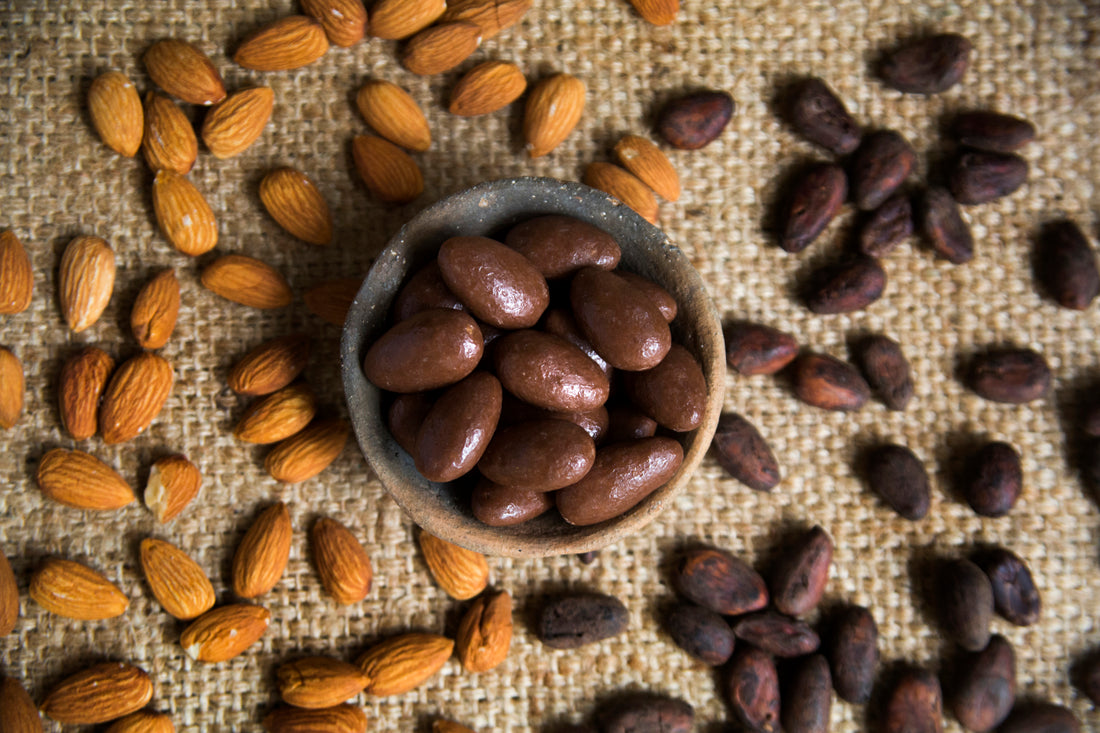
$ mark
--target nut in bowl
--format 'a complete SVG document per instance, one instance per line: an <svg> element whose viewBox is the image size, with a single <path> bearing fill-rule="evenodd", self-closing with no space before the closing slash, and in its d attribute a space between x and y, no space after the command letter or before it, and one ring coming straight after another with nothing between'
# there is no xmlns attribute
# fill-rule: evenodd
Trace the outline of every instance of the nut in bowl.
<svg viewBox="0 0 1100 733"><path fill-rule="evenodd" d="M687 484L710 445L721 410L725 389L724 344L719 316L697 271L663 233L620 202L588 186L545 178L516 178L483 183L439 201L410 220L378 255L347 316L341 346L343 378L352 423L363 454L389 493L417 524L432 534L469 549L494 555L532 557L587 552L637 532L660 513ZM548 239L554 250L584 248L587 265L559 273L543 254ZM422 299L408 287L415 276L446 286L422 289L436 294ZM515 524L505 503L535 517ZM484 282L477 274L487 272L507 283ZM554 216L550 235L539 221ZM440 292L456 301L441 309ZM643 437L621 438L637 428ZM596 357L578 359L587 347Z"/></svg>

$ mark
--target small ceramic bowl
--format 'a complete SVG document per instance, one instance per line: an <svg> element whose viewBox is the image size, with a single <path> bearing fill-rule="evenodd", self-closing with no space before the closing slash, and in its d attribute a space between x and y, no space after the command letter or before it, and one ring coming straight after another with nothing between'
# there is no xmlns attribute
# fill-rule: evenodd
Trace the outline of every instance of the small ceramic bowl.
<svg viewBox="0 0 1100 733"><path fill-rule="evenodd" d="M667 237L629 208L604 193L581 184L546 178L518 178L487 182L448 197L422 211L401 228L375 260L347 315L341 346L343 380L352 423L363 454L389 493L420 527L457 545L492 555L531 557L578 553L600 548L639 530L658 515L686 485L710 445L722 407L725 388L724 344L719 316L697 271ZM482 235L502 239L508 228L521 221L545 214L562 214L584 220L612 234L622 249L620 267L647 277L671 292L678 302L678 316L672 324L673 339L691 351L701 363L709 387L703 422L696 430L681 436L685 455L681 467L669 481L624 515L592 526L571 526L553 510L527 523L509 527L489 527L475 518L469 505L469 482L432 483L415 470L413 459L394 440L387 429L380 390L365 379L361 364L368 346L388 328L390 305L409 274L433 259L444 240L457 235Z"/></svg>

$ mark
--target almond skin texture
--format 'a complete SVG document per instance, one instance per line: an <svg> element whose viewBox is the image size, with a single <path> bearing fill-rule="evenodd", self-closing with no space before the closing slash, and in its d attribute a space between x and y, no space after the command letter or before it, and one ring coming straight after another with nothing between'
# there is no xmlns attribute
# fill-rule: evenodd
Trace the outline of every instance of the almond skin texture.
<svg viewBox="0 0 1100 733"><path fill-rule="evenodd" d="M283 707L275 709L263 719L263 726L268 733L367 733L368 719L361 709L347 704L321 709L309 710L292 707Z"/></svg>
<svg viewBox="0 0 1100 733"><path fill-rule="evenodd" d="M280 308L289 305L293 298L290 286L282 274L269 265L257 259L242 255L224 255L210 263L202 272L201 283L209 290L229 300L243 305L260 309Z"/></svg>
<svg viewBox="0 0 1100 733"><path fill-rule="evenodd" d="M321 24L329 41L333 44L342 47L350 47L363 39L366 33L368 15L362 0L302 0L301 4L303 12Z"/></svg>
<svg viewBox="0 0 1100 733"><path fill-rule="evenodd" d="M299 483L315 476L320 473L337 458L344 448L349 432L348 424L339 418L315 422L292 437L278 444L268 455L265 460L265 468L272 477L283 483Z"/></svg>
<svg viewBox="0 0 1100 733"><path fill-rule="evenodd" d="M33 292L33 272L30 260L22 243L12 231L2 231L0 235L0 314L14 314L23 312L29 306Z"/></svg>
<svg viewBox="0 0 1100 733"><path fill-rule="evenodd" d="M144 502L153 513L157 522L166 523L178 515L198 494L201 488L202 476L197 466L180 453L157 459L151 467L143 498Z"/></svg>
<svg viewBox="0 0 1100 733"><path fill-rule="evenodd" d="M0 710L4 710L3 729L4 733L42 733L43 729L39 713L33 701L19 681L14 678L0 676Z"/></svg>
<svg viewBox="0 0 1100 733"><path fill-rule="evenodd" d="M115 366L114 360L105 352L95 347L86 347L69 358L62 367L58 386L60 415L63 424L72 437L78 440L89 438L97 432L97 417L100 397Z"/></svg>
<svg viewBox="0 0 1100 733"><path fill-rule="evenodd" d="M147 582L155 597L167 613L180 620L189 620L199 617L214 606L215 596L213 586L202 568L187 554L170 543L154 538L146 538L140 544L140 559Z"/></svg>
<svg viewBox="0 0 1100 733"><path fill-rule="evenodd" d="M270 172L261 180L259 194L264 207L280 226L295 237L314 245L328 245L332 237L332 220L328 205L312 180L303 173L287 166Z"/></svg>
<svg viewBox="0 0 1100 733"><path fill-rule="evenodd" d="M681 192L679 177L668 158L657 146L647 139L633 135L626 135L616 144L614 152L621 165L650 187L656 193L667 201L677 201Z"/></svg>
<svg viewBox="0 0 1100 733"><path fill-rule="evenodd" d="M174 379L171 365L165 359L151 352L144 352L121 364L112 377L105 391L99 417L100 432L107 445L128 441L145 430L161 411L171 391Z"/></svg>
<svg viewBox="0 0 1100 733"><path fill-rule="evenodd" d="M365 135L356 137L353 141L353 156L358 173L372 195L385 203L400 204L408 203L418 197L423 191L423 178L417 163L397 146L381 138Z"/></svg>
<svg viewBox="0 0 1100 733"><path fill-rule="evenodd" d="M388 81L375 79L367 81L360 89L356 98L357 107L367 123L382 137L399 146L411 151L420 152L428 150L431 144L431 133L426 117L417 102L404 89Z"/></svg>
<svg viewBox="0 0 1100 733"><path fill-rule="evenodd" d="M295 15L279 19L259 29L247 37L238 48L233 59L244 68L259 71L279 71L297 69L317 61L329 50L329 43L323 27L311 17Z"/></svg>
<svg viewBox="0 0 1100 733"><path fill-rule="evenodd" d="M447 6L445 0L378 0L372 5L369 21L370 34L380 39L397 40L406 38L429 26L443 14Z"/></svg>
<svg viewBox="0 0 1100 733"><path fill-rule="evenodd" d="M29 595L47 610L58 615L79 620L100 620L117 617L125 612L129 604L128 598L110 581L100 573L80 563L59 558L47 558L36 570L31 579Z"/></svg>
<svg viewBox="0 0 1100 733"><path fill-rule="evenodd" d="M483 42L519 22L532 5L532 0L451 0L447 5L446 11L440 19L444 21L466 21L474 23L481 27Z"/></svg>
<svg viewBox="0 0 1100 733"><path fill-rule="evenodd" d="M621 201L635 211L652 224L657 223L658 205L652 190L643 182L625 169L610 163L594 162L587 167L582 181L587 185L605 192Z"/></svg>
<svg viewBox="0 0 1100 733"><path fill-rule="evenodd" d="M515 64L499 61L488 61L473 68L464 75L455 86L450 97L449 110L452 114L463 116L473 116L491 113L503 108L520 97L526 89L527 83L522 71Z"/></svg>
<svg viewBox="0 0 1100 733"><path fill-rule="evenodd" d="M316 414L316 398L312 390L305 383L286 387L250 405L241 418L234 431L235 437L244 442L259 444L268 444L278 442L292 436L307 426Z"/></svg>
<svg viewBox="0 0 1100 733"><path fill-rule="evenodd" d="M143 711L138 711L114 722L104 733L174 733L175 728L170 717L166 714Z"/></svg>
<svg viewBox="0 0 1100 733"><path fill-rule="evenodd" d="M144 349L158 349L165 345L173 332L178 316L180 304L180 288L174 270L168 269L161 272L150 280L138 294L131 312L131 330L136 340Z"/></svg>
<svg viewBox="0 0 1100 733"><path fill-rule="evenodd" d="M187 174L193 166L198 154L198 144L196 135L190 121L175 103L169 98L150 91L145 98L142 150L146 162L153 171L168 169L183 175Z"/></svg>
<svg viewBox="0 0 1100 733"><path fill-rule="evenodd" d="M8 349L0 346L0 428L9 429L15 426L22 412L24 404L24 375L22 366L18 358Z"/></svg>
<svg viewBox="0 0 1100 733"><path fill-rule="evenodd" d="M345 526L333 519L322 517L313 525L311 536L314 561L323 586L338 603L345 605L356 603L364 599L370 590L373 572L369 556L356 538Z"/></svg>
<svg viewBox="0 0 1100 733"><path fill-rule="evenodd" d="M290 384L305 368L311 352L311 341L307 335L298 333L270 340L255 347L233 366L228 375L228 385L235 393L247 395L263 395L272 393Z"/></svg>
<svg viewBox="0 0 1100 733"><path fill-rule="evenodd" d="M280 695L284 702L297 707L311 709L327 708L340 704L357 695L365 688L368 680L357 666L329 657L315 656L300 659L280 665L276 673Z"/></svg>
<svg viewBox="0 0 1100 733"><path fill-rule="evenodd" d="M289 512L284 502L277 502L263 511L252 524L238 546L233 560L232 579L234 592L241 597L251 599L270 591L282 577L289 558L293 531Z"/></svg>
<svg viewBox="0 0 1100 733"><path fill-rule="evenodd" d="M98 76L90 86L87 100L89 112L93 125L103 142L114 151L126 157L133 157L140 150L144 126L144 114L140 97L132 82L125 75L115 71L110 71Z"/></svg>
<svg viewBox="0 0 1100 733"><path fill-rule="evenodd" d="M422 633L409 633L388 639L372 647L360 657L357 663L369 680L366 690L369 694L380 696L403 694L417 687L438 672L450 657L454 646L453 641L441 635Z"/></svg>
<svg viewBox="0 0 1100 733"><path fill-rule="evenodd" d="M19 613L19 590L12 568L6 556L0 551L0 638L9 634L14 629Z"/></svg>
<svg viewBox="0 0 1100 733"><path fill-rule="evenodd" d="M195 256L208 252L216 246L218 238L217 225L212 209L198 190L186 177L172 170L164 169L158 171L154 180L152 198L158 225L164 235L175 248L186 255Z"/></svg>
<svg viewBox="0 0 1100 733"><path fill-rule="evenodd" d="M679 0L631 0L631 4L644 19L655 26L665 26L674 22L679 9Z"/></svg>
<svg viewBox="0 0 1100 733"><path fill-rule="evenodd" d="M112 295L115 276L115 255L106 241L96 236L78 236L71 241L63 253L60 264L58 289L61 309L69 328L75 333L83 332L97 321L105 309Z"/></svg>
<svg viewBox="0 0 1100 733"><path fill-rule="evenodd" d="M422 530L419 535L420 547L430 571L440 587L452 597L458 600L466 600L479 594L488 585L489 569L485 555L457 546Z"/></svg>
<svg viewBox="0 0 1100 733"><path fill-rule="evenodd" d="M543 80L534 87L527 99L523 124L523 133L528 154L532 158L544 156L560 144L576 126L582 115L585 103L585 86L579 79L568 74L561 73Z"/></svg>
<svg viewBox="0 0 1100 733"><path fill-rule="evenodd" d="M442 73L455 67L476 51L482 40L480 25L465 21L455 21L438 24L421 31L408 41L402 59L402 65L411 72L420 75L430 75Z"/></svg>
<svg viewBox="0 0 1100 733"><path fill-rule="evenodd" d="M204 119L201 132L202 139L206 146L216 158L225 159L241 154L259 138L270 119L274 104L274 93L270 88L261 86L236 92L210 110Z"/></svg>
<svg viewBox="0 0 1100 733"><path fill-rule="evenodd" d="M342 327L346 319L347 313L362 284L361 278L349 277L325 281L307 291L303 295L304 304L309 311L331 325Z"/></svg>
<svg viewBox="0 0 1100 733"><path fill-rule="evenodd" d="M44 494L62 504L79 509L106 510L118 509L134 501L135 497L132 489L118 473L98 459L87 453L56 448L46 453L40 461L36 476L37 483Z"/></svg>
<svg viewBox="0 0 1100 733"><path fill-rule="evenodd" d="M268 610L260 606L245 604L235 604L219 607L209 611L194 621L181 633L180 640L181 645L189 656L198 661L213 663L223 662L238 656L261 637L269 625L271 615Z"/></svg>
<svg viewBox="0 0 1100 733"><path fill-rule="evenodd" d="M40 706L41 712L61 724L89 725L111 721L139 710L151 700L153 693L153 685L147 673L138 667L126 663L114 662L95 665L65 679L50 692Z"/></svg>
<svg viewBox="0 0 1100 733"><path fill-rule="evenodd" d="M211 105L222 101L227 95L221 78L213 64L205 54L190 43L176 39L166 39L155 43L144 54L143 60L150 78L167 93L185 102L198 105Z"/></svg>
<svg viewBox="0 0 1100 733"><path fill-rule="evenodd" d="M489 671L504 661L507 656L513 632L512 601L508 593L502 592L492 595L479 597L471 606L461 621L456 634L455 646L456 654L466 670L473 673Z"/></svg>

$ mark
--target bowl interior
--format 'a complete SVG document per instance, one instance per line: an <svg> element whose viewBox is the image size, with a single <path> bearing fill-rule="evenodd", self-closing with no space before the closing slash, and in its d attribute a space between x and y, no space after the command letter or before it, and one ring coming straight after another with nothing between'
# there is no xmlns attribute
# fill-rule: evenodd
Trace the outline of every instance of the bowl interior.
<svg viewBox="0 0 1100 733"><path fill-rule="evenodd" d="M455 544L489 554L522 557L579 553L597 549L636 531L654 518L687 483L711 442L723 403L725 370L723 337L718 315L700 277L684 254L660 231L624 205L604 193L581 184L545 178L519 178L487 182L441 200L415 216L393 238L376 259L347 315L341 346L343 378L350 416L361 449L385 488L420 527ZM672 326L674 339L692 352L701 363L708 383L708 397L702 426L682 438L685 454L683 464L671 480L623 516L586 527L569 526L554 510L530 522L511 527L489 527L475 518L469 506L469 486L461 481L443 484L428 481L416 471L412 458L394 441L385 424L380 390L367 381L360 366L368 345L387 329L390 305L408 275L433 258L444 239L459 235L501 236L513 224L543 214L562 214L584 220L612 234L623 249L620 266L657 282L676 297L680 311Z"/></svg>

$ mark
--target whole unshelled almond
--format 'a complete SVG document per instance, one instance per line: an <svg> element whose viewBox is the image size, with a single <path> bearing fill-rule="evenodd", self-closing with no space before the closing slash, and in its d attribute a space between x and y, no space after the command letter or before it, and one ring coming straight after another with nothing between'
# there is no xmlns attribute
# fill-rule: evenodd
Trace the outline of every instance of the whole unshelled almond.
<svg viewBox="0 0 1100 733"><path fill-rule="evenodd" d="M311 536L314 559L321 582L327 592L340 604L347 605L363 600L370 591L373 574L370 559L362 545L344 525L334 519L322 517L313 525Z"/></svg>
<svg viewBox="0 0 1100 733"><path fill-rule="evenodd" d="M308 16L294 15L279 19L259 29L247 37L238 48L233 59L243 67L258 71L275 71L296 69L315 62L327 52L329 45L325 31L321 24Z"/></svg>
<svg viewBox="0 0 1100 733"><path fill-rule="evenodd" d="M345 446L349 431L347 423L340 419L328 419L315 422L298 433L278 444L265 458L265 467L269 474L278 481L285 483L299 483L319 474L339 456Z"/></svg>
<svg viewBox="0 0 1100 733"><path fill-rule="evenodd" d="M398 40L406 38L429 26L443 14L447 7L445 0L378 0L371 8L369 20L369 32L375 37L388 40Z"/></svg>
<svg viewBox="0 0 1100 733"><path fill-rule="evenodd" d="M41 712L61 724L91 725L116 719L137 711L147 704L153 695L153 685L147 673L138 667L125 663L113 662L94 665L65 679L50 692L40 706Z"/></svg>
<svg viewBox="0 0 1100 733"><path fill-rule="evenodd" d="M368 124L382 137L397 145L416 152L422 152L428 149L431 143L431 134L427 120L421 108L406 91L394 83L378 79L367 80L358 93L356 99L357 107Z"/></svg>
<svg viewBox="0 0 1100 733"><path fill-rule="evenodd" d="M62 504L80 509L103 510L119 509L136 499L133 490L119 474L94 456L80 451L55 448L46 453L40 461L36 474L37 483L44 494Z"/></svg>
<svg viewBox="0 0 1100 733"><path fill-rule="evenodd" d="M19 615L19 592L17 582L10 564L6 556L0 551L0 637L6 636L13 630Z"/></svg>
<svg viewBox="0 0 1100 733"><path fill-rule="evenodd" d="M260 198L268 213L290 234L311 244L328 245L332 237L332 220L328 205L315 184L307 175L288 166L273 170L263 177L259 189Z"/></svg>
<svg viewBox="0 0 1100 733"><path fill-rule="evenodd" d="M420 75L430 75L442 73L458 65L476 51L482 40L481 29L477 24L464 21L451 21L432 26L419 32L408 41L401 59L403 66L411 72Z"/></svg>
<svg viewBox="0 0 1100 733"><path fill-rule="evenodd" d="M97 416L100 397L106 387L108 379L115 366L114 361L107 353L96 347L86 347L76 353L65 362L61 370L58 389L60 414L63 425L73 438L81 440L91 437L97 432Z"/></svg>
<svg viewBox="0 0 1100 733"><path fill-rule="evenodd" d="M152 512L159 523L166 523L178 515L199 493L202 481L201 473L197 466L181 454L174 454L157 459L151 467L143 498L145 503Z"/></svg>
<svg viewBox="0 0 1100 733"><path fill-rule="evenodd" d="M211 663L226 661L239 655L260 638L270 623L271 613L261 606L246 604L233 604L212 609L192 622L181 634L180 643L188 655L196 660Z"/></svg>
<svg viewBox="0 0 1100 733"><path fill-rule="evenodd" d="M314 656L299 659L280 665L276 673L280 696L284 702L297 707L311 709L328 708L342 703L362 692L368 680L358 666L330 657Z"/></svg>
<svg viewBox="0 0 1100 733"><path fill-rule="evenodd" d="M132 308L130 321L132 333L140 345L146 349L158 349L165 345L173 332L178 316L180 305L180 288L174 270L170 268L160 272L145 284L139 293Z"/></svg>
<svg viewBox="0 0 1100 733"><path fill-rule="evenodd" d="M423 192L423 178L417 163L401 149L388 141L378 137L363 135L353 138L353 156L358 173L371 193L385 203L401 204L410 202Z"/></svg>
<svg viewBox="0 0 1100 733"><path fill-rule="evenodd" d="M520 97L526 89L527 83L524 75L517 65L509 62L497 61L488 61L472 68L460 79L453 89L450 97L449 110L452 114L463 116L473 116L491 113L503 108Z"/></svg>
<svg viewBox="0 0 1100 733"><path fill-rule="evenodd" d="M407 633L386 640L370 648L356 662L369 680L365 690L370 694L380 696L403 694L417 687L438 672L450 657L454 646L454 641L441 635L425 633Z"/></svg>
<svg viewBox="0 0 1100 733"><path fill-rule="evenodd" d="M210 263L202 272L201 283L209 290L229 300L243 305L260 309L280 308L289 305L294 296L285 277L271 266L257 259L248 256L231 254L222 256Z"/></svg>
<svg viewBox="0 0 1100 733"><path fill-rule="evenodd" d="M164 235L175 248L186 255L195 256L208 252L216 246L218 237L217 224L212 210L200 192L186 177L170 169L160 169L154 179L152 195L154 209L159 227Z"/></svg>
<svg viewBox="0 0 1100 733"><path fill-rule="evenodd" d="M149 352L143 352L122 363L112 376L105 391L99 415L100 434L107 445L124 442L135 437L147 428L161 411L171 391L174 379L171 365L162 356Z"/></svg>
<svg viewBox="0 0 1100 733"><path fill-rule="evenodd" d="M37 603L47 610L58 615L79 620L100 620L117 617L125 612L129 605L129 600L122 591L102 574L78 562L54 557L46 559L35 571L31 579L29 594Z"/></svg>
<svg viewBox="0 0 1100 733"><path fill-rule="evenodd" d="M210 59L194 45L178 39L166 39L154 43L144 54L143 60L150 78L167 93L185 102L200 105L216 104L225 98L226 92L222 79Z"/></svg>
<svg viewBox="0 0 1100 733"><path fill-rule="evenodd" d="M29 306L33 292L33 272L30 260L22 243L13 231L7 230L0 232L0 314L14 314L23 312Z"/></svg>
<svg viewBox="0 0 1100 733"><path fill-rule="evenodd" d="M169 98L150 91L145 97L142 148L144 158L152 170L170 169L182 175L187 174L194 165L198 152L198 144L194 129L188 119L176 104Z"/></svg>
<svg viewBox="0 0 1100 733"><path fill-rule="evenodd" d="M10 429L17 423L23 410L24 402L24 375L22 365L18 358L8 348L0 347L0 429Z"/></svg>
<svg viewBox="0 0 1100 733"><path fill-rule="evenodd" d="M456 654L465 669L470 672L477 673L488 671L502 663L507 656L513 631L512 610L512 599L506 591L479 597L471 606L461 621L456 634L455 645Z"/></svg>
<svg viewBox="0 0 1100 733"><path fill-rule="evenodd" d="M0 676L0 710L4 710L4 717L3 721L5 733L42 733L43 729L39 713L33 701L20 682L16 678Z"/></svg>
<svg viewBox="0 0 1100 733"><path fill-rule="evenodd" d="M113 723L104 733L174 733L175 729L170 716L166 714L146 711L138 711L122 718Z"/></svg>
<svg viewBox="0 0 1100 733"><path fill-rule="evenodd" d="M426 562L434 578L443 590L457 600L466 600L479 594L488 584L489 570L487 561L484 555L461 547L441 539L425 531L420 531L419 536L419 543Z"/></svg>
<svg viewBox="0 0 1100 733"><path fill-rule="evenodd" d="M580 80L570 74L560 73L541 81L534 87L527 99L523 125L523 132L529 157L536 158L548 154L563 141L576 126L583 112L585 101L585 86Z"/></svg>
<svg viewBox="0 0 1100 733"><path fill-rule="evenodd" d="M661 26L669 25L675 21L679 8L679 0L631 0L631 3L640 15L648 22L654 25Z"/></svg>
<svg viewBox="0 0 1100 733"><path fill-rule="evenodd" d="M365 37L368 15L362 0L302 0L301 5L304 13L319 22L323 28L329 41L333 44L342 47L349 47L361 41Z"/></svg>
<svg viewBox="0 0 1100 733"><path fill-rule="evenodd" d="M236 156L243 152L259 138L271 116L274 105L274 93L270 88L261 86L236 92L210 110L204 119L201 134L204 143L216 158L224 159Z"/></svg>
<svg viewBox="0 0 1100 733"><path fill-rule="evenodd" d="M285 503L277 502L260 513L248 530L238 546L233 559L232 578L234 592L241 597L251 599L270 591L282 576L288 561L293 533L290 515Z"/></svg>
<svg viewBox="0 0 1100 733"><path fill-rule="evenodd" d="M362 284L362 279L355 277L346 277L325 281L306 291L303 295L303 301L307 309L312 313L328 323L338 327L342 327L352 303Z"/></svg>
<svg viewBox="0 0 1100 733"><path fill-rule="evenodd" d="M614 152L621 165L636 176L663 198L668 201L677 201L681 192L679 177L668 158L657 146L647 139L634 135L626 135L615 145Z"/></svg>
<svg viewBox="0 0 1100 733"><path fill-rule="evenodd" d="M450 0L447 4L447 8L440 19L444 21L467 21L481 26L483 42L519 22L532 5L532 0Z"/></svg>
<svg viewBox="0 0 1100 733"><path fill-rule="evenodd" d="M234 429L235 437L244 442L259 444L270 444L289 438L307 426L316 414L316 397L309 385L299 384L289 386L277 391L249 406Z"/></svg>
<svg viewBox="0 0 1100 733"><path fill-rule="evenodd" d="M94 324L103 313L112 295L115 276L115 255L106 241L96 236L78 236L71 241L63 253L60 264L58 289L61 309L69 328L75 333L79 333Z"/></svg>
<svg viewBox="0 0 1100 733"><path fill-rule="evenodd" d="M322 709L310 710L292 707L280 707L269 713L263 720L263 727L270 733L367 733L368 719L360 708L345 704Z"/></svg>
<svg viewBox="0 0 1100 733"><path fill-rule="evenodd" d="M141 147L144 125L144 116L141 100L134 85L123 73L110 71L99 75L90 86L87 99L89 112L93 125L103 142L114 151L126 157L133 157Z"/></svg>
<svg viewBox="0 0 1100 733"><path fill-rule="evenodd" d="M150 537L141 541L140 558L144 574L153 594L167 613L180 620L191 620L204 614L214 606L215 594L211 582L200 566L186 553L168 542Z"/></svg>
<svg viewBox="0 0 1100 733"><path fill-rule="evenodd" d="M272 393L290 384L305 368L311 352L311 338L307 335L300 332L267 341L253 348L233 366L228 375L228 385L235 393L247 395L263 395Z"/></svg>
<svg viewBox="0 0 1100 733"><path fill-rule="evenodd" d="M596 162L588 164L582 181L587 185L596 188L618 199L651 223L657 223L658 206L654 193L648 186L627 170L611 163Z"/></svg>

